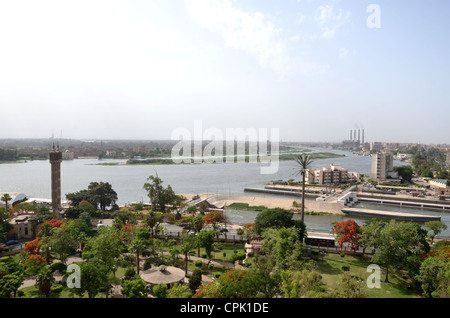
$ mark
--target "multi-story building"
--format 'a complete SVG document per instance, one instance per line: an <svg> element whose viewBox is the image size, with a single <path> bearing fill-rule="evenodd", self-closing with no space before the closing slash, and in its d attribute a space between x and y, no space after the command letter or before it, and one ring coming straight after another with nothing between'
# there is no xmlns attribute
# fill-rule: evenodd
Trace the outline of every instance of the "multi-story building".
<svg viewBox="0 0 450 318"><path fill-rule="evenodd" d="M381 180L389 178L387 177L394 178L398 178L398 174L393 170L393 166L394 158L393 153L384 151L372 155L372 161L371 178L375 180Z"/></svg>
<svg viewBox="0 0 450 318"><path fill-rule="evenodd" d="M319 169L308 169L306 176L306 183L313 183L322 185L348 183L348 182L357 181L359 177L358 173L354 172L348 172L348 169L344 168L341 166L330 164L330 167L326 167Z"/></svg>

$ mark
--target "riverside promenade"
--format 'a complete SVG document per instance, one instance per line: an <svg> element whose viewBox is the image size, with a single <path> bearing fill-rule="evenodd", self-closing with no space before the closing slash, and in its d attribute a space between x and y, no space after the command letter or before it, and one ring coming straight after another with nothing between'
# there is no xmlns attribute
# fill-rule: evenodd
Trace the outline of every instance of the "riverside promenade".
<svg viewBox="0 0 450 318"><path fill-rule="evenodd" d="M246 196L234 195L212 194L205 193L199 195L201 201L205 201L219 209L221 209L233 203L246 203L250 206L264 206L268 208L280 208L288 210L298 210L300 213L300 208L294 207L294 201L301 204L301 198L285 198L265 196ZM335 201L323 201L307 200L305 203L305 212L326 212L336 214L343 214L341 205ZM182 194L187 200L187 202L191 201L195 194Z"/></svg>

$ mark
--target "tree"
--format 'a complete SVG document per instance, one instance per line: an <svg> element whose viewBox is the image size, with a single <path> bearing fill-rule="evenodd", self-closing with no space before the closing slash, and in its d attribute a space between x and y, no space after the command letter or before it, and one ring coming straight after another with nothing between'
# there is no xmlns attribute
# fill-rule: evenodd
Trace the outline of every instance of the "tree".
<svg viewBox="0 0 450 318"><path fill-rule="evenodd" d="M297 160L296 160L300 167L300 168L297 174L302 174L302 195L301 216L301 221L304 222L304 218L305 198L305 193L306 173L307 171L310 167L313 161L312 160L307 154L303 154L299 156L298 156Z"/></svg>
<svg viewBox="0 0 450 318"><path fill-rule="evenodd" d="M263 245L260 251L273 258L274 268L280 270L285 270L298 267L300 263L300 259L303 252L303 245L298 233L295 228L291 227L292 228L282 228L278 229L274 228L267 228L262 234Z"/></svg>
<svg viewBox="0 0 450 318"><path fill-rule="evenodd" d="M12 199L8 193L6 193L2 195L1 199L4 203L5 201L5 209L7 212L8 208L8 201L12 200Z"/></svg>
<svg viewBox="0 0 450 318"><path fill-rule="evenodd" d="M7 235L10 230L14 228L13 227L8 221L9 215L6 211L7 210L0 209L0 241L2 242L7 240Z"/></svg>
<svg viewBox="0 0 450 318"><path fill-rule="evenodd" d="M91 182L88 187L89 188L77 192L71 193L66 194L66 198L71 202L73 206L78 206L84 201L90 202L94 208L98 208L105 212L107 207L114 207L118 199L117 194L113 189L111 185L107 182ZM82 205L82 208L86 208L86 206Z"/></svg>
<svg viewBox="0 0 450 318"><path fill-rule="evenodd" d="M150 181L145 183L143 187L148 193L148 196L152 205L152 210L163 212L165 212L168 205L171 205L175 203L177 199L177 197L169 184L165 189L162 184L163 182L159 177L149 176L146 181Z"/></svg>
<svg viewBox="0 0 450 318"><path fill-rule="evenodd" d="M148 291L145 283L142 279L138 278L138 279L129 280L125 280L121 292L125 297L126 298L148 298Z"/></svg>
<svg viewBox="0 0 450 318"><path fill-rule="evenodd" d="M163 213L151 211L149 213L144 216L144 221L147 226L151 229L151 236L156 238L157 230L162 221L164 217Z"/></svg>
<svg viewBox="0 0 450 318"><path fill-rule="evenodd" d="M378 235L381 230L388 222L386 219L375 218L371 218L370 220L366 222L363 226L360 227L359 231L362 237L359 239L359 243L364 249L369 248L376 249L379 244L379 239Z"/></svg>
<svg viewBox="0 0 450 318"><path fill-rule="evenodd" d="M52 227L51 231L49 236L43 237L41 244L42 245L50 249L52 254L54 254L61 262L65 263L67 257L71 255L75 252L78 247L77 224L74 222L65 222L58 226Z"/></svg>
<svg viewBox="0 0 450 318"><path fill-rule="evenodd" d="M429 221L424 224L424 226L434 232L432 233L434 234L430 235L431 239L431 243L432 245L435 237L435 236L442 232L443 230L447 229L447 225L444 223L440 221Z"/></svg>
<svg viewBox="0 0 450 318"><path fill-rule="evenodd" d="M399 167L397 166L392 169L397 172L398 172L399 177L405 181L410 183L412 180L413 174L413 170L411 166L401 166Z"/></svg>
<svg viewBox="0 0 450 318"><path fill-rule="evenodd" d="M255 236L254 225L253 223L249 223L245 224L240 228L237 229L237 234L245 239L246 242L249 243L252 241Z"/></svg>
<svg viewBox="0 0 450 318"><path fill-rule="evenodd" d="M222 213L213 211L211 212L210 212L203 217L203 220L204 224L213 226L213 230L216 231L217 239L219 235L220 223L224 222L225 219Z"/></svg>
<svg viewBox="0 0 450 318"><path fill-rule="evenodd" d="M173 283L170 289L168 289L166 296L168 298L190 298L191 294L188 290L187 291L186 285L179 283Z"/></svg>
<svg viewBox="0 0 450 318"><path fill-rule="evenodd" d="M79 263L81 276L80 278L81 288L77 288L71 289L71 291L81 296L83 296L86 291L89 298L93 298L97 295L102 291L106 290L110 287L108 275L108 270L105 266L94 261L90 261L88 262L83 262Z"/></svg>
<svg viewBox="0 0 450 318"><path fill-rule="evenodd" d="M94 207L100 207L101 211L105 211L107 207L113 207L116 203L118 199L117 193L113 189L111 185L107 182L91 182L89 186L88 185L88 189L90 196L90 200L86 200L92 203Z"/></svg>
<svg viewBox="0 0 450 318"><path fill-rule="evenodd" d="M438 257L427 257L422 263L420 267L419 274L416 279L421 283L421 287L423 292L423 296L428 298L432 297L436 290L440 287L440 283L442 279L442 275L446 269L446 264L444 260Z"/></svg>
<svg viewBox="0 0 450 318"><path fill-rule="evenodd" d="M338 238L339 251L341 251L344 243L349 243L352 250L356 251L359 247L359 241L361 237L359 234L359 230L360 226L353 220L349 220L340 222L335 225L333 232L338 234Z"/></svg>
<svg viewBox="0 0 450 318"><path fill-rule="evenodd" d="M265 210L257 215L254 225L254 230L257 235L261 235L265 229L275 227L273 228L279 229L284 227L288 228L293 226L297 230L299 237L302 240L305 234L306 230L304 223L302 221L293 219L293 212L289 211L279 208L269 209Z"/></svg>
<svg viewBox="0 0 450 318"><path fill-rule="evenodd" d="M151 236L150 231L148 228L144 228L140 227L142 228L136 228L136 231L134 236L129 246L130 250L136 254L136 262L137 272L139 275L140 269L140 255L146 250L150 243L150 238Z"/></svg>
<svg viewBox="0 0 450 318"><path fill-rule="evenodd" d="M205 248L206 253L209 259L213 258L212 257L212 252L214 249L214 238L216 234L215 231L211 230L205 230L205 229L200 231L196 237L196 240L198 247L202 247Z"/></svg>
<svg viewBox="0 0 450 318"><path fill-rule="evenodd" d="M89 238L86 243L84 250L91 252L95 260L96 260L110 270L114 271L117 265L117 261L121 253L121 249L123 245L122 240L120 236L120 232L117 228L113 227L101 227L98 231L98 235L94 237Z"/></svg>
<svg viewBox="0 0 450 318"><path fill-rule="evenodd" d="M194 238L189 235L186 231L183 231L181 235L180 242L181 243L180 248L180 252L184 255L185 261L185 273L187 276L188 270L188 253L194 248L195 244Z"/></svg>
<svg viewBox="0 0 450 318"><path fill-rule="evenodd" d="M192 227L195 231L197 233L199 233L202 229L204 225L204 223L202 215L197 215L191 219L191 223Z"/></svg>
<svg viewBox="0 0 450 318"><path fill-rule="evenodd" d="M304 269L297 271L282 271L281 273L282 287L285 298L310 298L325 297L325 290L324 285L322 281L322 277L316 270L310 270Z"/></svg>
<svg viewBox="0 0 450 318"><path fill-rule="evenodd" d="M46 298L48 298L51 290L52 285L55 283L55 279L53 275L53 272L47 267L43 267L39 272L36 277L36 281L35 285L39 291L40 292L45 295Z"/></svg>
<svg viewBox="0 0 450 318"><path fill-rule="evenodd" d="M194 294L196 291L202 283L202 271L199 269L195 269L191 275L191 276L189 279L189 287Z"/></svg>
<svg viewBox="0 0 450 318"><path fill-rule="evenodd" d="M426 241L426 231L422 229L419 224L411 222L397 222L392 220L384 226L377 235L377 252L372 257L372 261L386 267L386 276L385 281L388 282L389 267L406 263L408 256L415 254L419 255L428 251L430 247Z"/></svg>

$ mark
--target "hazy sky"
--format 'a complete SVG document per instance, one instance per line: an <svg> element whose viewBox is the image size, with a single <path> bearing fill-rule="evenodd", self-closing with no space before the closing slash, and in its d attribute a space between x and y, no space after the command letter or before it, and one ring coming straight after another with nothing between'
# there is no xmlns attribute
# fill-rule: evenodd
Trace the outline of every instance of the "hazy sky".
<svg viewBox="0 0 450 318"><path fill-rule="evenodd" d="M364 128L367 141L450 143L450 0L236 0L109 0L45 1L0 0L0 138L57 137L80 139L88 138L109 139L169 139L176 128L194 129L194 120L201 120L204 128L217 128L225 132L225 128L279 128L282 140L303 141L341 141L349 138L349 129ZM374 3L382 11L367 10Z"/></svg>

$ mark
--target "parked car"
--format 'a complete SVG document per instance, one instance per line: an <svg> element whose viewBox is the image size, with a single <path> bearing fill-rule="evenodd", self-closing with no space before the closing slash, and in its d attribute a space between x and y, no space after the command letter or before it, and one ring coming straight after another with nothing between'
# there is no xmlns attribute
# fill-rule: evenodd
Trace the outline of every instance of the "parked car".
<svg viewBox="0 0 450 318"><path fill-rule="evenodd" d="M6 242L7 247L8 246L16 244L20 243L19 242L18 240L10 240Z"/></svg>

